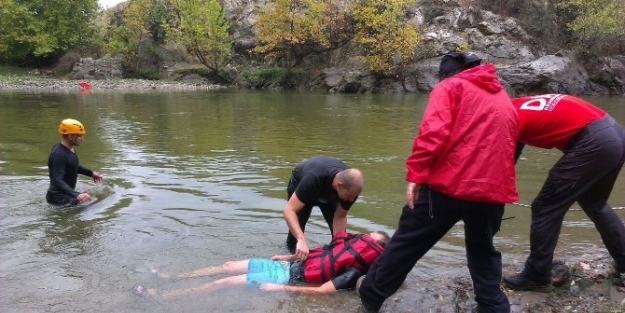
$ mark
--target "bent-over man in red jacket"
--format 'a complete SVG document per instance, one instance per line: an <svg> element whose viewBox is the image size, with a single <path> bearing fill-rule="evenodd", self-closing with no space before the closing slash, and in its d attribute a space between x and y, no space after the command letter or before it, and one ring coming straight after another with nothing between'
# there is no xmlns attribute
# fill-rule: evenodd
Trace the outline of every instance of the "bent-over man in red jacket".
<svg viewBox="0 0 625 313"><path fill-rule="evenodd" d="M522 272L503 279L505 285L513 289L546 292L551 290L551 270L553 258L564 216L573 203L577 202L593 222L610 254L614 260L616 269L620 274L621 281L625 280L625 226L607 202L625 160L625 131L614 119L601 109L581 99L572 96L557 94L536 95L512 100L519 114L519 144L516 158L518 159L525 144L546 149L555 148L561 150L564 154L551 169L542 189L532 203L532 220L530 234L530 254L526 261Z"/></svg>

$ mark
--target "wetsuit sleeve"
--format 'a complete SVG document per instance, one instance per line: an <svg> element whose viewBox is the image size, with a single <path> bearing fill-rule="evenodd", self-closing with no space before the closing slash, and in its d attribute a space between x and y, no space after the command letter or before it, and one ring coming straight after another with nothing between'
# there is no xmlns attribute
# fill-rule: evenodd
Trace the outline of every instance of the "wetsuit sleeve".
<svg viewBox="0 0 625 313"><path fill-rule="evenodd" d="M91 177L93 176L93 171L80 165L78 165L78 169L77 171L78 173L86 176Z"/></svg>
<svg viewBox="0 0 625 313"><path fill-rule="evenodd" d="M50 182L55 188L57 190L65 194L71 195L77 197L80 193L75 190L68 185L64 180L66 161L67 160L62 154L58 153L53 153L50 158L51 176Z"/></svg>
<svg viewBox="0 0 625 313"><path fill-rule="evenodd" d="M524 150L525 145L524 143L518 142L516 146L515 155L515 164L517 163L522 153L523 148Z"/></svg>
<svg viewBox="0 0 625 313"><path fill-rule="evenodd" d="M434 89L431 94L419 130L419 134L415 139L413 145L412 153L408 158L406 162L407 171L406 180L410 182L421 184L427 183L431 169L434 163L438 157L446 147L450 136L453 121L452 106L453 97L450 91L445 88L440 87Z"/></svg>
<svg viewBox="0 0 625 313"><path fill-rule="evenodd" d="M348 269L344 272L331 280L334 285L336 290L342 290L355 289L357 281L364 273L359 269L354 267Z"/></svg>

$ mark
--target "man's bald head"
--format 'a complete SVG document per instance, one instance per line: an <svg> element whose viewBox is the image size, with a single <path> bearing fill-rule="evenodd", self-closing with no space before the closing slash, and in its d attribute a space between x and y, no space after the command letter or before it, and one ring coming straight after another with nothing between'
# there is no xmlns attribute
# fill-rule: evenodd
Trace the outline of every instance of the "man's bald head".
<svg viewBox="0 0 625 313"><path fill-rule="evenodd" d="M360 194L364 188L364 178L361 171L355 168L351 168L342 171L337 174L338 179L344 189L344 190L355 193Z"/></svg>

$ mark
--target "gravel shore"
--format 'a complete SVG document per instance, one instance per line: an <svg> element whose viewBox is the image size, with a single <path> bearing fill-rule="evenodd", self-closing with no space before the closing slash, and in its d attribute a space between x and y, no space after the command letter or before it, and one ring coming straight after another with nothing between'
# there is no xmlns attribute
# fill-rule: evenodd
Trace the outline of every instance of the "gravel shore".
<svg viewBox="0 0 625 313"><path fill-rule="evenodd" d="M10 90L14 91L27 90L52 91L88 91L79 84L85 82L91 85L91 91L100 90L208 90L223 89L228 87L203 83L160 81L133 79L97 80L86 81L42 78L35 79L29 78L28 79L5 82L0 81L0 91Z"/></svg>

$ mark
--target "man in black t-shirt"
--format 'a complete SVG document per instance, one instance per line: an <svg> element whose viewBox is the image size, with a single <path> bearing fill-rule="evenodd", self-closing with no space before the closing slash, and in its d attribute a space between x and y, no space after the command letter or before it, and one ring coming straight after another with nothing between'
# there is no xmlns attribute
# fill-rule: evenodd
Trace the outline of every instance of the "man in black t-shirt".
<svg viewBox="0 0 625 313"><path fill-rule="evenodd" d="M289 229L286 245L289 251L302 261L308 257L309 250L304 231L307 222L314 206L319 207L332 235L341 231L345 231L347 222L347 212L363 190L364 186L364 179L362 173L357 169L351 168L336 158L319 156L309 159L297 165L293 171L287 187L288 201L284 211L284 217Z"/></svg>

